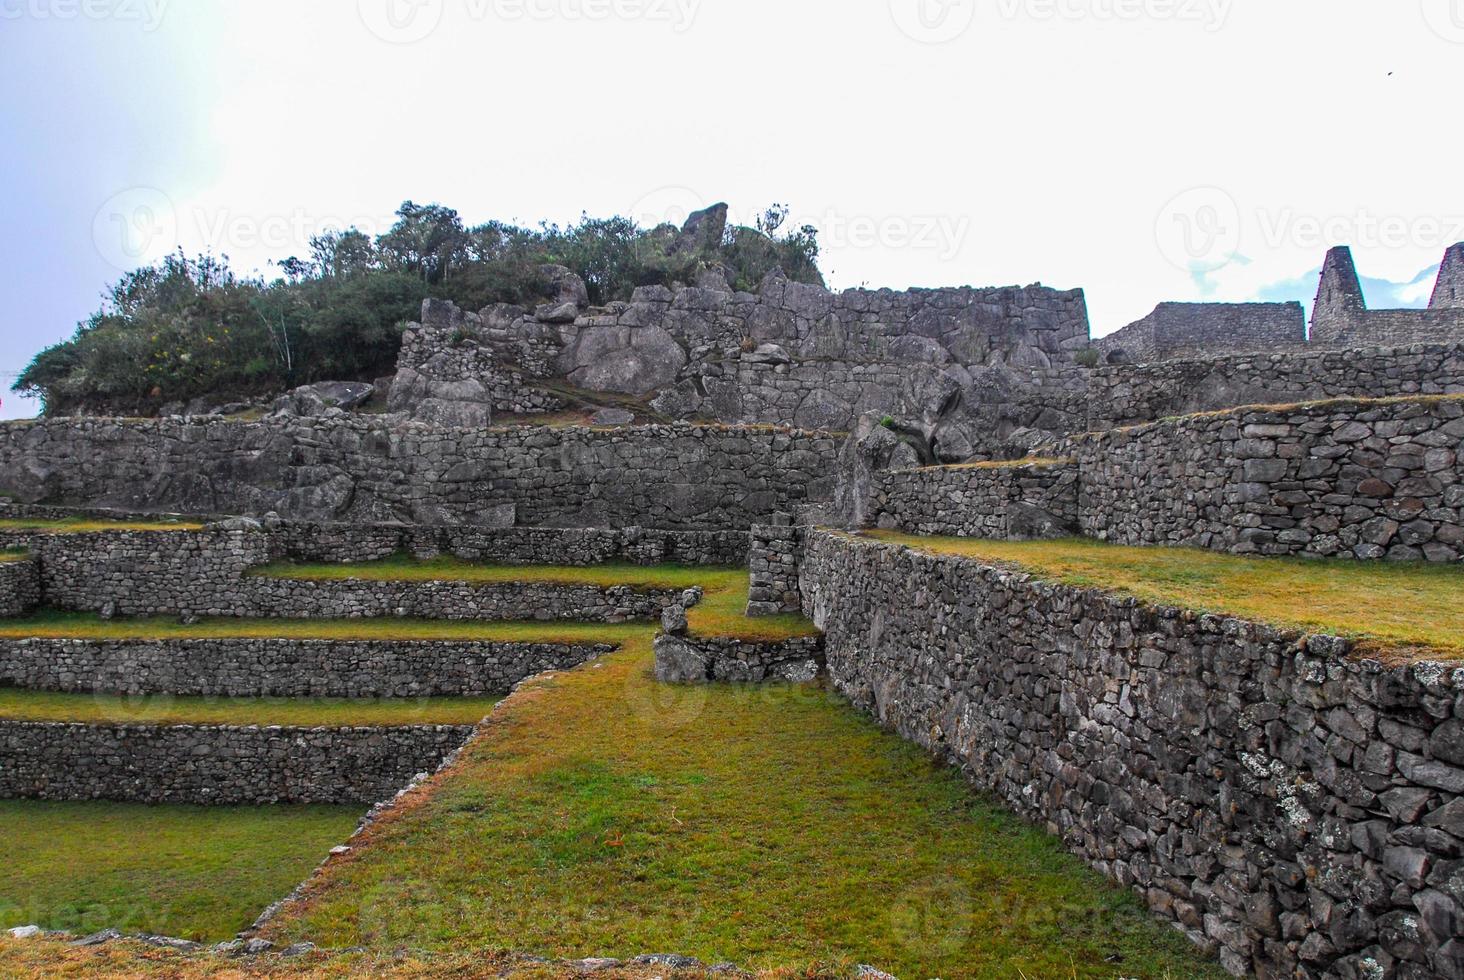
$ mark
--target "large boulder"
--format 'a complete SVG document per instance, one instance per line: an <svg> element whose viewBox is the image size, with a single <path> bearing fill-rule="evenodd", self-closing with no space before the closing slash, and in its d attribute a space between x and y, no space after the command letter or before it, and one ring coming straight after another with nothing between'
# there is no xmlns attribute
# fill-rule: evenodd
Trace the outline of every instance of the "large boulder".
<svg viewBox="0 0 1464 980"><path fill-rule="evenodd" d="M725 232L729 208L726 203L717 203L708 208L691 213L679 233L668 249L668 255L678 256L715 253L721 245Z"/></svg>
<svg viewBox="0 0 1464 980"><path fill-rule="evenodd" d="M333 411L349 411L358 407L372 397L376 390L374 385L363 382L320 382L297 388L279 397L273 404L271 414L276 417L325 417Z"/></svg>

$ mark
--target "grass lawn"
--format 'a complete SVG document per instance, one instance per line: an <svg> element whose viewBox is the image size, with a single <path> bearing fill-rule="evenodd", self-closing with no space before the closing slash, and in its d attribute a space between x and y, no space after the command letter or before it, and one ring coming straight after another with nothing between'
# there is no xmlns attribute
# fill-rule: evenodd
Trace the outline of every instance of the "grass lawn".
<svg viewBox="0 0 1464 980"><path fill-rule="evenodd" d="M28 556L28 552L24 550L0 550L0 562L9 562L22 560Z"/></svg>
<svg viewBox="0 0 1464 980"><path fill-rule="evenodd" d="M1064 853L1055 840L974 796L956 772L935 766L919 749L881 731L842 701L810 685L662 687L651 678L650 627L603 663L530 684L504 706L459 763L371 829L353 853L337 861L308 897L270 925L265 938L387 950L404 943L431 949L508 948L554 956L624 956L666 950L763 969L845 959L871 963L907 977L1221 977L1175 931L1151 918L1135 899Z"/></svg>
<svg viewBox="0 0 1464 980"><path fill-rule="evenodd" d="M96 724L179 724L312 727L398 726L421 725L474 725L481 721L500 699L491 697L359 700L299 698L237 698L152 695L129 697L79 693L62 693L0 688L0 719L20 721L73 722Z"/></svg>
<svg viewBox="0 0 1464 980"><path fill-rule="evenodd" d="M108 531L197 531L202 529L203 524L178 521L138 521L78 518L44 519L11 518L0 520L0 532L11 531L54 533L58 534L75 533L92 533Z"/></svg>
<svg viewBox="0 0 1464 980"><path fill-rule="evenodd" d="M0 870L0 929L32 924L84 934L108 927L202 940L223 940L250 924L263 908L291 890L331 848L349 836L361 815L360 807L234 807L216 808L132 805L99 802L60 803L0 800L0 840L4 841L4 860Z"/></svg>
<svg viewBox="0 0 1464 980"><path fill-rule="evenodd" d="M1283 627L1356 638L1361 652L1391 659L1464 659L1464 567L1431 563L1402 563L1282 558L1250 558L1188 548L1124 547L1086 539L1022 542L923 537L887 532L869 532L869 537L934 553L960 555L1020 569L1051 580L1138 597L1145 601L1261 621Z"/></svg>

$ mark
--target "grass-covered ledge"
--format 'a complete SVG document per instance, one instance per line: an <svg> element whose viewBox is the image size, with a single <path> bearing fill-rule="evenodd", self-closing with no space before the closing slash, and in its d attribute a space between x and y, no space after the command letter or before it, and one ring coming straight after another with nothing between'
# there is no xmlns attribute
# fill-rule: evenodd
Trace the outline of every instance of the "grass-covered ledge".
<svg viewBox="0 0 1464 980"><path fill-rule="evenodd" d="M0 801L0 839L5 842L4 866L0 871L0 930L29 925L86 934L106 928L166 935L198 941L219 941L246 927L263 907L291 889L329 850L350 834L362 814L359 806L285 806L237 807L149 806L103 802L65 803L34 801ZM0 968L5 976L54 975L55 964L32 974L17 968L6 949ZM104 968L90 975L110 975Z"/></svg>
<svg viewBox="0 0 1464 980"><path fill-rule="evenodd" d="M162 520L157 521L76 517L50 519L40 518L0 518L0 535L10 532L53 534L79 534L124 531L173 531L186 532L203 530L203 525L195 522Z"/></svg>
<svg viewBox="0 0 1464 980"><path fill-rule="evenodd" d="M1358 652L1387 659L1464 659L1464 567L1432 563L1380 563L1330 559L1251 558L1189 548L1127 547L1082 538L1023 542L929 537L874 530L867 537L933 553L963 556L1023 571L1061 583L1133 596L1146 602L1248 619L1284 628L1356 639Z"/></svg>
<svg viewBox="0 0 1464 980"><path fill-rule="evenodd" d="M53 692L0 688L0 721L55 722L89 724L210 725L312 728L393 727L428 725L476 725L491 712L499 697L368 699L306 698L236 698L160 695L118 696L98 694Z"/></svg>

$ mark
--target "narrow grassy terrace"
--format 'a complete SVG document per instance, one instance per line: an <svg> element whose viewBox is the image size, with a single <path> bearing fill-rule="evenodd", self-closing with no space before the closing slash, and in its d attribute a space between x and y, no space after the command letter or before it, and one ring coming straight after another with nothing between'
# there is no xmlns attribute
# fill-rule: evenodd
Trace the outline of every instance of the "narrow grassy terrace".
<svg viewBox="0 0 1464 980"><path fill-rule="evenodd" d="M477 725L493 708L499 697L371 699L287 698L240 698L158 695L119 696L85 693L66 693L0 688L0 719L11 721L106 724L208 725L313 727L392 727L422 725Z"/></svg>
<svg viewBox="0 0 1464 980"><path fill-rule="evenodd" d="M335 862L309 898L270 926L266 938L385 950L408 944L442 952L471 948L507 948L562 957L668 950L767 969L856 958L908 976L1030 977L1220 977L1175 931L1153 920L1136 900L1062 852L1056 841L972 794L964 781L815 686L658 686L651 674L650 626L638 636L605 662L529 684L503 706L461 761L371 830L352 854Z"/></svg>
<svg viewBox="0 0 1464 980"><path fill-rule="evenodd" d="M203 524L193 522L160 520L156 521L77 518L46 519L12 518L0 519L0 532L26 532L56 534L80 534L113 531L198 531L203 529Z"/></svg>
<svg viewBox="0 0 1464 980"><path fill-rule="evenodd" d="M320 860L326 851L350 835L361 814L361 807L187 807L85 802L0 801L0 840L4 840L4 865L0 872L0 929L32 924L86 934L108 927L206 941L222 941L251 923L261 909L290 891ZM22 972L0 964L0 973L14 977ZM38 967L35 976L56 974Z"/></svg>
<svg viewBox="0 0 1464 980"><path fill-rule="evenodd" d="M1136 597L1148 602L1249 619L1291 629L1345 636L1359 641L1359 652L1391 659L1464 659L1464 567L1431 563L1377 563L1329 559L1251 558L1189 548L1126 547L1085 539L1021 542L929 537L879 531L866 536L932 553L964 556L1031 573L1056 582Z"/></svg>

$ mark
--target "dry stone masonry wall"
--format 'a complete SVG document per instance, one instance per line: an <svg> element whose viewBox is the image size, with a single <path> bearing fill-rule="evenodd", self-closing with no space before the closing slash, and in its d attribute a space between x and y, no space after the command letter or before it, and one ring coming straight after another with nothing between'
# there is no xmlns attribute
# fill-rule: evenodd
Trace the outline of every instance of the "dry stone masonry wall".
<svg viewBox="0 0 1464 980"><path fill-rule="evenodd" d="M1063 454L1078 458L1080 471L1079 523L1085 535L1125 544L1186 544L1239 553L1458 561L1464 550L1464 397L1377 402L1329 402L1285 408L1251 408L1211 415L1199 415L1075 438L1061 446Z"/></svg>
<svg viewBox="0 0 1464 980"><path fill-rule="evenodd" d="M476 641L391 641L240 638L227 639L105 640L31 638L0 640L0 684L35 690L113 694L265 698L418 698L501 695L526 678L545 671L571 669L617 648L601 643L515 643Z"/></svg>
<svg viewBox="0 0 1464 980"><path fill-rule="evenodd" d="M302 804L367 804L389 799L418 772L430 772L472 735L472 726L317 729L267 727L100 725L0 721L0 799L29 798L64 801L102 799L121 802L217 805Z"/></svg>
<svg viewBox="0 0 1464 980"><path fill-rule="evenodd" d="M26 614L39 605L41 593L39 565L34 559L18 559L8 560L0 559L0 617L14 617Z"/></svg>
<svg viewBox="0 0 1464 980"><path fill-rule="evenodd" d="M879 477L872 509L877 526L919 534L1021 540L1075 535L1078 525L1079 469L1075 462L1049 461L1039 463L953 466L882 472Z"/></svg>
<svg viewBox="0 0 1464 980"><path fill-rule="evenodd" d="M801 607L798 592L798 565L801 560L805 528L794 525L791 515L775 515L774 523L752 527L749 561L749 603L746 611L749 616L766 616L798 611Z"/></svg>
<svg viewBox="0 0 1464 980"><path fill-rule="evenodd" d="M793 510L831 494L838 440L829 434L776 428L676 425L609 430L578 428L458 429L361 417L272 420L263 421L62 419L0 424L0 490L24 502L202 513L268 514L303 520L579 527L655 527L676 530L743 530L772 512Z"/></svg>
<svg viewBox="0 0 1464 980"><path fill-rule="evenodd" d="M1464 672L1434 664L1390 668L1354 658L1346 641L1288 634L1251 623L1147 606L951 557L934 557L829 532L812 532L801 572L805 609L826 632L826 654L833 685L887 726L965 770L975 783L1046 826L1093 866L1138 893L1155 912L1174 921L1237 975L1328 977L1464 977L1464 731Z"/></svg>

